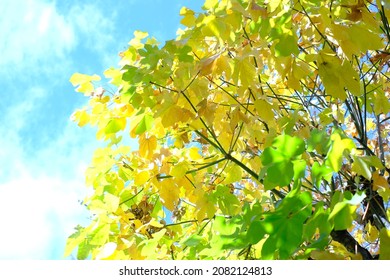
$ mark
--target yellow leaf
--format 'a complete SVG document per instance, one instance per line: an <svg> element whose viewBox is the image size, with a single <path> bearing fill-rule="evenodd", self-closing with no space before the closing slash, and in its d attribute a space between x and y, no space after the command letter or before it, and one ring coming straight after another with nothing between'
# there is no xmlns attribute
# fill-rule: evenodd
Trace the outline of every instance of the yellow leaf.
<svg viewBox="0 0 390 280"><path fill-rule="evenodd" d="M241 167L240 167L235 164L231 164L227 169L226 167L225 173L227 173L227 175L224 181L223 182L224 184L228 184L240 181L242 178L242 171Z"/></svg>
<svg viewBox="0 0 390 280"><path fill-rule="evenodd" d="M329 151L327 155L325 163L330 167L331 167L333 171L338 172L340 169L342 164L342 160L343 154L345 150L351 151L355 148L355 144L354 143L351 139L347 138L341 139L340 135L336 132L331 135L331 139L333 142Z"/></svg>
<svg viewBox="0 0 390 280"><path fill-rule="evenodd" d="M136 174L134 180L134 184L138 186L141 186L145 184L150 178L150 173L148 171L144 170Z"/></svg>
<svg viewBox="0 0 390 280"><path fill-rule="evenodd" d="M212 73L214 69L216 64L216 60L220 57L220 53L218 53L212 56L201 60L200 63L200 70L199 70L201 75L208 75Z"/></svg>
<svg viewBox="0 0 390 280"><path fill-rule="evenodd" d="M321 78L327 92L329 94L336 98L343 100L346 98L345 87L353 94L357 96L360 94L360 88L359 77L357 73L347 61L342 62L336 55L322 52L318 56L318 72Z"/></svg>
<svg viewBox="0 0 390 280"><path fill-rule="evenodd" d="M183 16L182 21L181 19L180 23L187 27L191 27L195 25L195 23L196 19L194 11L185 7L182 7L180 11L180 15Z"/></svg>
<svg viewBox="0 0 390 280"><path fill-rule="evenodd" d="M268 5L270 9L270 12L272 12L276 10L280 5L282 1L283 0L270 0L269 2L268 0Z"/></svg>
<svg viewBox="0 0 390 280"><path fill-rule="evenodd" d="M250 87L255 80L256 76L256 69L254 65L253 66L253 61L250 56L239 59L235 59L235 68L233 74L233 79L236 84L240 84L245 88Z"/></svg>
<svg viewBox="0 0 390 280"><path fill-rule="evenodd" d="M252 0L252 2L250 2L249 9L249 11L252 16L255 22L256 21L257 21L259 17L263 18L263 19L267 18L268 13L266 7L262 7L257 4L255 0Z"/></svg>
<svg viewBox="0 0 390 280"><path fill-rule="evenodd" d="M213 217L216 212L216 208L214 203L207 198L209 196L205 195L204 197L199 198L196 204L197 210L198 208L197 218L200 222L201 221L205 218L209 218Z"/></svg>
<svg viewBox="0 0 390 280"><path fill-rule="evenodd" d="M218 0L206 0L203 5L203 8L208 10L209 9L211 10L212 9L218 4Z"/></svg>
<svg viewBox="0 0 390 280"><path fill-rule="evenodd" d="M73 86L77 86L78 84L78 89L77 87L76 91L83 93L88 96L94 91L94 87L92 83L90 82L95 81L99 81L101 78L97 75L96 74L91 76L79 73L74 73L71 77L69 81L71 82Z"/></svg>
<svg viewBox="0 0 390 280"><path fill-rule="evenodd" d="M236 126L236 125L242 122L247 123L249 123L248 117L237 108L233 109L230 115L231 118L230 122L230 126L233 131ZM222 112L221 116L227 112L223 111Z"/></svg>
<svg viewBox="0 0 390 280"><path fill-rule="evenodd" d="M390 188L388 187L386 188L381 188L378 190L378 194L382 197L384 201L389 201L390 199Z"/></svg>
<svg viewBox="0 0 390 280"><path fill-rule="evenodd" d="M133 114L134 110L134 108L129 104L125 104L120 107L120 110L124 117L129 117Z"/></svg>
<svg viewBox="0 0 390 280"><path fill-rule="evenodd" d="M186 109L181 108L178 106L174 105L170 107L169 107L165 113L162 116L161 122L163 126L167 128L176 124L180 122L185 123L190 117L194 117L193 113Z"/></svg>
<svg viewBox="0 0 390 280"><path fill-rule="evenodd" d="M71 120L77 122L77 124L81 127L85 125L90 122L90 117L86 110L78 110L71 116Z"/></svg>
<svg viewBox="0 0 390 280"><path fill-rule="evenodd" d="M197 105L198 109L199 107L197 115L200 117L204 117L206 120L208 124L212 125L215 118L216 104L207 101L207 99L206 99L203 100Z"/></svg>
<svg viewBox="0 0 390 280"><path fill-rule="evenodd" d="M153 156L154 152L157 147L157 138L154 136L146 137L145 135L141 135L139 139L139 152L142 157L149 159Z"/></svg>
<svg viewBox="0 0 390 280"><path fill-rule="evenodd" d="M186 174L189 169L188 164L185 162L183 161L176 164L171 168L170 175L171 175L177 178L183 178Z"/></svg>
<svg viewBox="0 0 390 280"><path fill-rule="evenodd" d="M110 83L116 86L119 86L121 83L122 73L119 69L111 68L106 70L105 69L104 73L103 73L106 78L111 78Z"/></svg>
<svg viewBox="0 0 390 280"><path fill-rule="evenodd" d="M265 100L259 99L254 102L254 103L257 113L260 118L266 122L268 122L274 119L274 113L272 109L272 105Z"/></svg>
<svg viewBox="0 0 390 280"><path fill-rule="evenodd" d="M231 29L231 26L227 24L227 23L224 18L215 16L214 14L211 14L204 17L202 29L202 34L207 37L212 36L219 40L219 42L221 45L227 40L231 39L234 35Z"/></svg>
<svg viewBox="0 0 390 280"><path fill-rule="evenodd" d="M177 204L179 199L180 190L178 186L175 184L173 179L164 179L164 180L160 182L155 186L158 188L160 197L162 199L163 203L163 204L168 210L173 211Z"/></svg>
<svg viewBox="0 0 390 280"><path fill-rule="evenodd" d="M165 226L164 225L154 219L152 219L149 223L149 225L157 228L161 228Z"/></svg>
<svg viewBox="0 0 390 280"><path fill-rule="evenodd" d="M387 114L390 110L390 102L388 98L384 93L380 93L376 92L374 94L374 110L375 114L379 115L380 114Z"/></svg>
<svg viewBox="0 0 390 280"><path fill-rule="evenodd" d="M379 170L376 170L373 174L372 178L373 180L373 190L375 190L375 191L381 188L385 189L388 188L389 188L389 184L385 178L379 174Z"/></svg>
<svg viewBox="0 0 390 280"><path fill-rule="evenodd" d="M201 159L202 157L199 151L199 148L195 147L191 147L187 150L188 156L190 159L195 161Z"/></svg>
<svg viewBox="0 0 390 280"><path fill-rule="evenodd" d="M117 208L118 210L119 202L120 198L116 196L109 193L106 193L104 196L103 200L105 204L105 208L106 208L108 212L116 212Z"/></svg>
<svg viewBox="0 0 390 280"><path fill-rule="evenodd" d="M383 45L382 40L379 33L374 33L366 28L360 25L354 24L350 25L338 24L332 24L333 35L340 45L344 53L351 59L355 55L359 55L360 53L364 53L370 50L382 49Z"/></svg>
<svg viewBox="0 0 390 280"><path fill-rule="evenodd" d="M141 44L141 40L147 37L149 33L136 30L134 33L134 38L128 43L129 45L135 47L133 48L139 49L143 47L144 45L142 42Z"/></svg>
<svg viewBox="0 0 390 280"><path fill-rule="evenodd" d="M372 226L370 222L366 224L365 229L366 234L365 238L366 236L367 241L372 242L370 243L376 242L377 238L379 237L379 233L378 229L374 226Z"/></svg>
<svg viewBox="0 0 390 280"><path fill-rule="evenodd" d="M152 234L153 239L155 239L157 241L161 239L165 234L167 230L167 228L166 230L165 228L157 232Z"/></svg>

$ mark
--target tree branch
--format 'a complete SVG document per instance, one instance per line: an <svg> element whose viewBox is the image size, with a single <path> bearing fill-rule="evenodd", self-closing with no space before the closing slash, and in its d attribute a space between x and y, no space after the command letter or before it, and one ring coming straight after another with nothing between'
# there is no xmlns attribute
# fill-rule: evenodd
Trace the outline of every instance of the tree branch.
<svg viewBox="0 0 390 280"><path fill-rule="evenodd" d="M333 230L331 233L331 237L336 241L344 245L346 249L350 252L355 254L360 253L362 256L364 260L371 260L375 259L370 253L367 249L363 248L350 234L347 230Z"/></svg>

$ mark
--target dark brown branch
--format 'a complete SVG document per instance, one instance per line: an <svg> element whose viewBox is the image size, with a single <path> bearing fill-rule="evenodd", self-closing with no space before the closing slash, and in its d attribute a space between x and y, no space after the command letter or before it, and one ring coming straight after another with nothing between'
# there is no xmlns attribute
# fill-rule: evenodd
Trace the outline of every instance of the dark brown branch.
<svg viewBox="0 0 390 280"><path fill-rule="evenodd" d="M346 249L350 252L355 254L359 253L361 254L363 259L366 260L373 260L374 258L367 249L363 248L350 234L347 230L333 230L331 233L331 237L336 241L344 245Z"/></svg>

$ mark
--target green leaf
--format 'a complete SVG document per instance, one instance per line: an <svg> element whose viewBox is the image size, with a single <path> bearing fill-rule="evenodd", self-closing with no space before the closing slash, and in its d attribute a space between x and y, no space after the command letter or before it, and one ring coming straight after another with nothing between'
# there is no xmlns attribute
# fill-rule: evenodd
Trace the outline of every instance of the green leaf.
<svg viewBox="0 0 390 280"><path fill-rule="evenodd" d="M263 164L266 168L267 175L264 179L264 185L266 190L269 190L277 186L286 186L290 183L295 174L297 178L303 174L305 166L303 162L296 162L295 165L291 162L303 153L305 149L305 144L303 140L297 137L293 137L288 135L280 135L274 139L272 146L266 148L260 157Z"/></svg>
<svg viewBox="0 0 390 280"><path fill-rule="evenodd" d="M275 53L276 57L281 56L286 57L291 55L292 54L297 55L299 52L297 44L297 40L296 36L288 34L288 35L283 36L279 37L279 41L275 46Z"/></svg>
<svg viewBox="0 0 390 280"><path fill-rule="evenodd" d="M305 176L306 166L306 161L302 159L298 160L296 160L292 161L293 165L294 175L294 180L297 181L299 179L304 177Z"/></svg>
<svg viewBox="0 0 390 280"><path fill-rule="evenodd" d="M333 170L329 167L325 165L321 165L317 162L314 162L312 166L311 175L313 182L318 189L319 186L320 188L321 180L324 179L329 182L330 181L333 174Z"/></svg>
<svg viewBox="0 0 390 280"><path fill-rule="evenodd" d="M375 167L379 169L383 169L384 167L380 159L376 156L362 156L361 158L369 165L373 167Z"/></svg>
<svg viewBox="0 0 390 280"><path fill-rule="evenodd" d="M110 225L108 224L102 224L104 225L99 225L93 232L91 235L91 239L89 243L92 245L104 245L108 240L110 229Z"/></svg>
<svg viewBox="0 0 390 280"><path fill-rule="evenodd" d="M277 137L274 139L272 146L278 149L278 151L287 159L285 160L289 160L297 156L302 154L305 150L305 144L303 140L297 137L293 137L289 135L281 135Z"/></svg>
<svg viewBox="0 0 390 280"><path fill-rule="evenodd" d="M126 127L126 118L122 118L118 119L116 118L112 118L108 123L105 129L105 134L113 134L118 132L122 130Z"/></svg>
<svg viewBox="0 0 390 280"><path fill-rule="evenodd" d="M259 219L263 212L263 208L260 202L258 200L251 205L247 202L244 202L243 211L242 209L243 214L243 218L244 226L248 226L251 225L252 222L258 219Z"/></svg>
<svg viewBox="0 0 390 280"><path fill-rule="evenodd" d="M254 245L255 244L257 244L264 236L266 232L265 231L263 225L261 221L253 221L250 225L248 229L247 234L248 242Z"/></svg>
<svg viewBox="0 0 390 280"><path fill-rule="evenodd" d="M330 211L329 209L324 209L324 202L320 202L316 204L315 209L313 214L306 223L304 227L304 232L303 236L307 241L311 240L316 232L318 228L320 235L324 236L328 236L330 233L332 229L331 225L328 220Z"/></svg>
<svg viewBox="0 0 390 280"><path fill-rule="evenodd" d="M342 139L338 132L336 131L332 134L331 139L332 143L329 151L326 157L325 164L330 167L333 171L338 172L340 169L342 164L342 160L343 154L345 150L351 151L355 148L355 144L354 143L351 139L347 138Z"/></svg>
<svg viewBox="0 0 390 280"><path fill-rule="evenodd" d="M265 260L271 260L275 259L277 251L277 240L273 236L269 236L264 243L262 247L261 254L262 259Z"/></svg>
<svg viewBox="0 0 390 280"><path fill-rule="evenodd" d="M182 243L186 246L192 247L196 246L201 243L204 238L201 235L195 234L191 236Z"/></svg>
<svg viewBox="0 0 390 280"><path fill-rule="evenodd" d="M292 162L284 161L282 162L278 162L274 164L267 169L267 175L264 180L264 185L266 190L268 190L272 189L277 186L283 187L289 185L294 175L294 170Z"/></svg>
<svg viewBox="0 0 390 280"><path fill-rule="evenodd" d="M269 236L265 243L264 243L261 254L263 259L272 259L276 250L278 249L280 258L287 259L295 251L302 241L304 224L311 213L311 204L312 200L310 192L305 192L301 193L297 192L296 194L291 193L283 199L281 203L273 213L266 214L264 219L255 223L252 223L248 238L252 242L257 241L256 234L257 232L262 238L266 232Z"/></svg>
<svg viewBox="0 0 390 280"><path fill-rule="evenodd" d="M263 152L260 157L261 161L264 166L268 166L274 163L285 161L285 157L280 152L275 149L271 147L267 147Z"/></svg>
<svg viewBox="0 0 390 280"><path fill-rule="evenodd" d="M210 241L211 249L218 251L228 249L241 249L247 246L248 242L246 237L246 233L241 232L242 226L242 222L243 220L241 216L237 216L230 219L228 219L222 216L216 216L214 220L213 227L213 231L214 233Z"/></svg>
<svg viewBox="0 0 390 280"><path fill-rule="evenodd" d="M148 115L144 115L140 122L138 124L135 129L135 134L138 135L143 134L143 133L148 131L153 127L154 119L152 116Z"/></svg>
<svg viewBox="0 0 390 280"><path fill-rule="evenodd" d="M310 133L310 137L307 142L307 151L312 153L315 149L319 154L323 155L326 155L329 149L331 143L329 135L327 134L325 130L313 129Z"/></svg>
<svg viewBox="0 0 390 280"><path fill-rule="evenodd" d="M363 160L363 158L358 156L352 155L353 162L351 170L364 177L369 180L371 180L372 175L370 170L370 166L368 165L366 161Z"/></svg>
<svg viewBox="0 0 390 280"><path fill-rule="evenodd" d="M331 212L329 216L329 220L333 220L334 224L334 230L343 230L348 228L351 226L354 219L356 209L358 205L362 202L365 197L364 193L352 195L349 191L343 193L337 190L332 197L331 208Z"/></svg>
<svg viewBox="0 0 390 280"><path fill-rule="evenodd" d="M79 260L83 260L87 259L90 254L91 248L91 247L87 240L84 240L84 241L80 243L78 247L77 258Z"/></svg>
<svg viewBox="0 0 390 280"><path fill-rule="evenodd" d="M240 202L236 195L230 193L230 189L228 186L224 185L218 185L216 190L213 194L213 195L219 206L223 214L228 215L233 215L238 214L241 208Z"/></svg>

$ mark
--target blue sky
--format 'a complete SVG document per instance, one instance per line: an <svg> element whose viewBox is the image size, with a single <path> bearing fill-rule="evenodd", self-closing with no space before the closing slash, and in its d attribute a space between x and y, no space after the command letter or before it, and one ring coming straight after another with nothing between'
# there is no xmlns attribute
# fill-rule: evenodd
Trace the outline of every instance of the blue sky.
<svg viewBox="0 0 390 280"><path fill-rule="evenodd" d="M125 49L135 30L147 31L161 42L174 38L180 22L179 10L184 5L197 11L201 10L202 0L118 0L114 1L90 0L77 1L73 0L0 0L2 15L0 19L0 136L0 211L1 219L0 242L0 259L62 259L66 238L78 223L87 224L88 213L79 203L84 197L88 190L84 185L84 171L90 161L94 149L103 144L95 141L95 129L87 127L80 128L70 121L70 116L75 109L83 107L87 101L83 95L75 92L68 79L75 72L90 74L100 74L111 66L116 67L119 60L118 53Z"/></svg>

